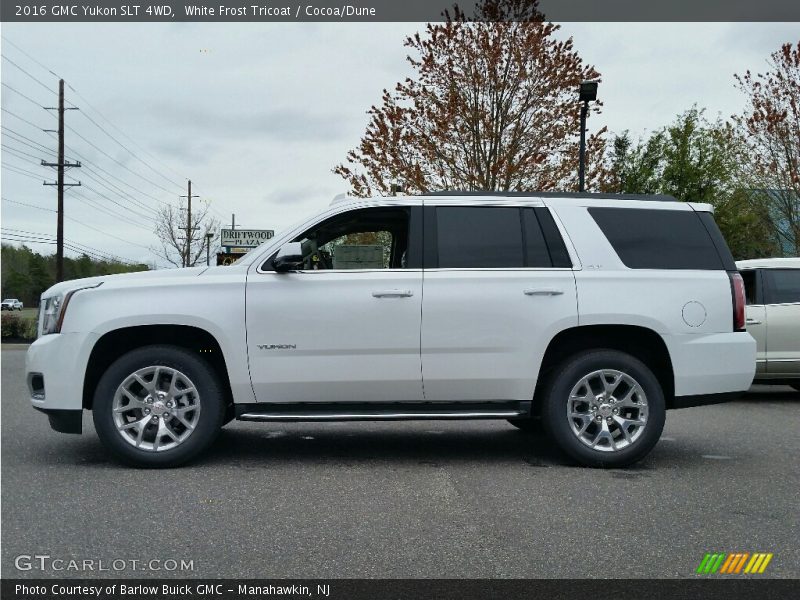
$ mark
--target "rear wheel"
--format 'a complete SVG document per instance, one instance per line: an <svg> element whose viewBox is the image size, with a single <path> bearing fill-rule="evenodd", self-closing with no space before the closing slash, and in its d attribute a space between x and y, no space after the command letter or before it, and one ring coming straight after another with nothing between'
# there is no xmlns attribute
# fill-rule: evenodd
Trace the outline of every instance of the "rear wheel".
<svg viewBox="0 0 800 600"><path fill-rule="evenodd" d="M222 389L213 371L202 359L182 348L171 346L155 345L137 349L124 355L112 364L100 379L95 394L93 408L93 419L99 438L116 457L127 463L144 467L171 467L187 462L205 450L217 436L225 417L225 404Z"/></svg>
<svg viewBox="0 0 800 600"><path fill-rule="evenodd" d="M635 463L650 452L660 437L665 420L665 403L662 389L656 377L645 364L627 353L611 350L594 350L581 353L567 360L556 369L545 388L542 407L542 418L547 431L562 450L582 465L597 467L621 467Z"/></svg>

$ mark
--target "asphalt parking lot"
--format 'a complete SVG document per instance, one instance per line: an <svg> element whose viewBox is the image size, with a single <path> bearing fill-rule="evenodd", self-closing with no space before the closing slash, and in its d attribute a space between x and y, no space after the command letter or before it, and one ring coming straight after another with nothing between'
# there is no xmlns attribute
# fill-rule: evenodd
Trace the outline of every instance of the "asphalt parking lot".
<svg viewBox="0 0 800 600"><path fill-rule="evenodd" d="M2 350L2 572L4 577L99 576L286 577L349 578L691 577L706 552L773 552L774 557L763 577L800 577L800 395L787 387L755 388L739 402L670 412L663 437L651 455L633 469L600 471L573 467L543 439L523 434L504 422L438 422L307 424L229 423L214 448L200 461L182 469L160 471L127 469L112 463L95 436L90 416L86 413L82 437L51 432L46 417L30 409L23 379L24 347ZM192 572L143 571L128 567L104 572L16 570L15 556L39 554L61 559L117 561L193 560Z"/></svg>

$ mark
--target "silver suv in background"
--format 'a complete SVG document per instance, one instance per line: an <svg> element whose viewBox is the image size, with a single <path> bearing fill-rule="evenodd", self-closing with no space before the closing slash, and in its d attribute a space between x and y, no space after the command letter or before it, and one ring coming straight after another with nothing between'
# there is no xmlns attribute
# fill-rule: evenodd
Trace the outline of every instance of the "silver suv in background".
<svg viewBox="0 0 800 600"><path fill-rule="evenodd" d="M746 317L747 331L757 340L757 365L755 383L770 384L789 384L800 392L800 258L773 258L738 261L737 265L745 283L746 295Z"/></svg>

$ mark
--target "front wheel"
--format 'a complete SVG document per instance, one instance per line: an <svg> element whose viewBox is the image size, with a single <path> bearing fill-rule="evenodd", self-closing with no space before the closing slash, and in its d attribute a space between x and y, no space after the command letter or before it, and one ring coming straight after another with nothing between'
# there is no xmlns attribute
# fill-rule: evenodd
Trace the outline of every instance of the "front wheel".
<svg viewBox="0 0 800 600"><path fill-rule="evenodd" d="M637 462L650 452L659 439L665 422L665 401L660 382L646 365L632 356L615 350L594 350L581 353L567 360L556 369L545 388L542 409L542 418L547 431L560 448L579 463L594 467L623 467Z"/></svg>
<svg viewBox="0 0 800 600"><path fill-rule="evenodd" d="M117 458L129 464L144 467L172 467L186 462L197 456L211 444L221 428L225 415L224 396L219 382L212 369L199 357L178 346L154 345L133 350L115 361L101 377L94 396L93 417L96 430L101 440Z"/></svg>

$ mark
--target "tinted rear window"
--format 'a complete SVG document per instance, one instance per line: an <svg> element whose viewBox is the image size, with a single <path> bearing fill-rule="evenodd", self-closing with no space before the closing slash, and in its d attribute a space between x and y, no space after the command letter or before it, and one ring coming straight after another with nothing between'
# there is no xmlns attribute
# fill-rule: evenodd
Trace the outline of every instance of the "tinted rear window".
<svg viewBox="0 0 800 600"><path fill-rule="evenodd" d="M709 232L698 214L693 211L646 209L606 208L596 207L587 209L603 232L624 264L632 269L679 269L722 270L727 268L722 259Z"/></svg>
<svg viewBox="0 0 800 600"><path fill-rule="evenodd" d="M520 268L524 266L524 251L519 208L481 207L439 207L436 211L439 263L439 268Z"/></svg>

